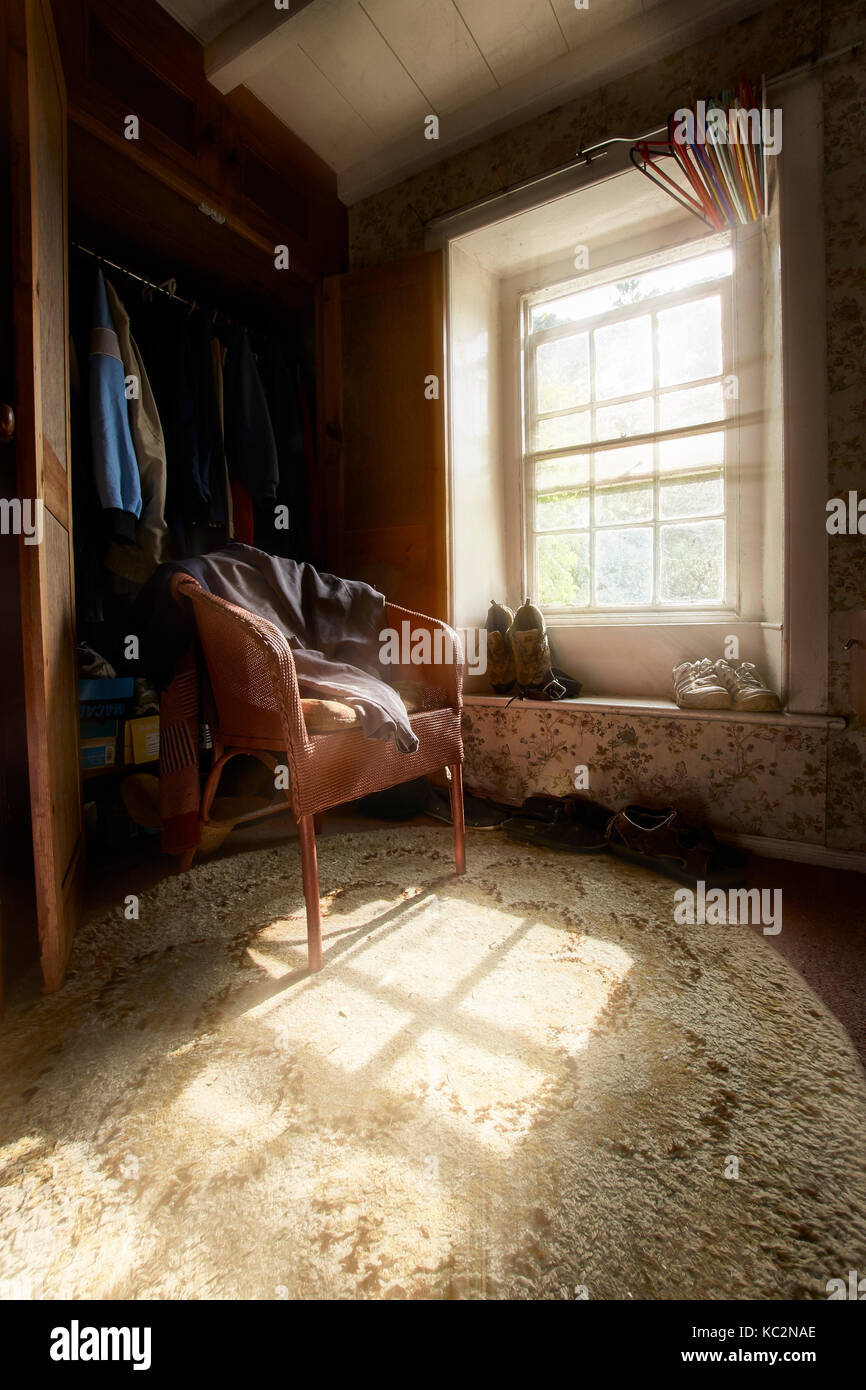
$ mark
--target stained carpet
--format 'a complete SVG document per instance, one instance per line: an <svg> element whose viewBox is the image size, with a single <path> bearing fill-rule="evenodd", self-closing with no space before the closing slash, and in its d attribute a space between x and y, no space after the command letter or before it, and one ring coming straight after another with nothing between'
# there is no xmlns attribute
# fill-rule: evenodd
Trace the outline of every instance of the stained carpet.
<svg viewBox="0 0 866 1390"><path fill-rule="evenodd" d="M326 969L308 977L298 852L277 848L202 864L141 896L138 920L126 920L123 905L81 931L63 991L10 1011L0 1030L0 1287L17 1281L46 1298L575 1298L826 1298L826 1281L866 1267L866 1084L845 1032L786 961L748 927L674 924L674 885L614 860L562 857L485 834L468 835L468 875L453 877L450 831L426 826L325 838L320 847Z"/></svg>

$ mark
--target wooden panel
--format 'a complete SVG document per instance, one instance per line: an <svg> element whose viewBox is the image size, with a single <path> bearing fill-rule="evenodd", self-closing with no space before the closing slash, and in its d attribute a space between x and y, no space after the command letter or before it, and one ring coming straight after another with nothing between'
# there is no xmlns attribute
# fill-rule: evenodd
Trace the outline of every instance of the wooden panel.
<svg viewBox="0 0 866 1390"><path fill-rule="evenodd" d="M346 167L373 153L378 147L377 135L306 53L297 44L291 44L271 63L259 71L251 81L254 92L265 103L303 139L315 145L315 149L336 168Z"/></svg>
<svg viewBox="0 0 866 1390"><path fill-rule="evenodd" d="M429 109L429 102L361 6L342 5L341 0L320 0L293 21L292 32L299 46L379 138L403 134L413 121L417 121L419 137L423 137L423 120Z"/></svg>
<svg viewBox="0 0 866 1390"><path fill-rule="evenodd" d="M156 175L148 173L88 131L73 125L70 132L70 219L73 238L112 259L158 281L176 276L180 293L204 303L212 303L246 323L277 326L287 315L312 306L314 284L275 270L271 245L263 248L203 215L190 200L171 189Z"/></svg>
<svg viewBox="0 0 866 1390"><path fill-rule="evenodd" d="M460 11L499 84L503 85L555 59L569 50L548 0L498 0L494 6L487 0L460 0Z"/></svg>
<svg viewBox="0 0 866 1390"><path fill-rule="evenodd" d="M57 851L64 878L81 833L81 814L77 791L79 783L77 678L74 641L70 641L70 621L73 603L70 566L70 534L46 508L43 545L45 557L44 588L44 659L46 699L47 764L52 782L51 802Z"/></svg>
<svg viewBox="0 0 866 1390"><path fill-rule="evenodd" d="M19 538L21 617L29 786L40 953L45 989L60 987L73 936L83 873L83 834L79 769L71 535L68 529L69 514L66 224L65 213L66 149L65 91L48 0L7 0L3 13L7 29L6 53L10 99L10 155L13 202L13 269L15 332L16 473L19 498L46 500L46 475L50 483L41 544L29 545ZM59 499L66 478L66 507Z"/></svg>
<svg viewBox="0 0 866 1390"><path fill-rule="evenodd" d="M366 11L431 103L431 110L440 113L456 110L496 89L496 81L470 33L457 7L449 0L414 0L410 5L404 0L365 0Z"/></svg>
<svg viewBox="0 0 866 1390"><path fill-rule="evenodd" d="M38 289L40 305L40 366L42 430L65 470L67 450L65 291L63 257L50 256L40 262ZM39 151L35 166L36 180L37 243L46 246L64 246L65 218L65 171L63 165L65 146L56 136L65 121L62 93L53 85L47 83L34 112L35 148ZM52 72L52 63L48 36L44 24L34 24L32 32L34 69L41 72Z"/></svg>
<svg viewBox="0 0 866 1390"><path fill-rule="evenodd" d="M447 508L444 431L444 303L442 254L435 252L369 271L356 272L326 281L322 341L326 365L322 420L329 509L339 508L329 550L329 563L348 577L366 578L382 588L389 600L441 618L450 612L447 555ZM424 386L429 376L438 377L439 397L430 400Z"/></svg>
<svg viewBox="0 0 866 1390"><path fill-rule="evenodd" d="M269 260L274 286L268 298L290 295L275 279L310 287L320 276L346 268L347 215L336 194L336 174L244 88L223 100L205 78L202 47L153 0L119 8L112 0L53 0L70 91L73 144L100 141L109 153L102 162L89 147L90 180L83 199L111 200L117 181L128 204L135 176L140 178L136 218L146 234L162 213L162 199L152 196L155 183L165 188L171 216L177 220L172 203L182 199L195 211L202 205L217 212L225 239L221 252L228 268L235 256L233 240L243 239ZM187 258L195 263L198 239L213 241L214 222L208 232L203 213L192 221ZM140 139L126 140L123 122L129 113L141 118ZM290 252L290 270L274 271L275 246L286 244ZM115 71L102 60L106 43L114 44L119 55Z"/></svg>

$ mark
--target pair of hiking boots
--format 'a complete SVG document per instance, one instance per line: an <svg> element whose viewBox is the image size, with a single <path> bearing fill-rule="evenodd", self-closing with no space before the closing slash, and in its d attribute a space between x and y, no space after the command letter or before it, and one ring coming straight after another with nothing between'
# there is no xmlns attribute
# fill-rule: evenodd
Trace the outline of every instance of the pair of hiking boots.
<svg viewBox="0 0 866 1390"><path fill-rule="evenodd" d="M507 606L491 601L486 623L487 637L487 669L493 690L498 695L506 695L518 688L523 697L541 700L558 700L578 697L581 687L580 683L552 666L549 642L545 621L539 608L527 599L516 613Z"/></svg>

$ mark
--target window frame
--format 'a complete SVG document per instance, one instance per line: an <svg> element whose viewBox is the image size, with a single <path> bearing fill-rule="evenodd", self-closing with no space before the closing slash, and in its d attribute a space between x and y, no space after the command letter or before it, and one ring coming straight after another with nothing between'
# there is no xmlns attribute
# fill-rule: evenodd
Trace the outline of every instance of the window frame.
<svg viewBox="0 0 866 1390"><path fill-rule="evenodd" d="M590 547L590 603L579 606L548 604L541 607L552 624L667 623L735 620L740 618L739 440L737 402L726 394L724 384L737 376L737 238L730 231L697 238L691 237L648 254L633 254L602 269L525 291L518 296L521 534L523 591L538 595L538 540L544 535L588 535ZM659 401L669 393L720 382L723 389L723 416L713 422L544 450L532 447L537 421L588 413L593 434L596 410L642 398L651 400L656 421ZM531 331L531 314L540 304L709 254L730 249L733 263L730 273L630 305L599 313L580 321ZM661 529L665 525L720 519L725 524L723 595L716 603L662 603L658 598ZM707 433L723 434L722 464L723 509L718 513L686 518L661 518L659 504L661 476L658 462L658 443ZM719 295L722 337L722 372L664 388L658 381L658 347L655 315L660 311ZM634 529L649 526L653 535L653 603L604 605L593 602L595 547L599 530ZM649 390L601 401L595 397L594 330L648 314L652 316L653 381ZM652 516L645 520L598 526L594 512L597 487L593 454L642 443L652 446L653 469L639 480L652 483ZM536 358L542 344L587 333L590 353L590 397L587 403L557 411L536 411ZM583 454L589 461L589 516L587 527L537 529L535 514L537 463ZM710 475L713 470L709 467L697 471Z"/></svg>

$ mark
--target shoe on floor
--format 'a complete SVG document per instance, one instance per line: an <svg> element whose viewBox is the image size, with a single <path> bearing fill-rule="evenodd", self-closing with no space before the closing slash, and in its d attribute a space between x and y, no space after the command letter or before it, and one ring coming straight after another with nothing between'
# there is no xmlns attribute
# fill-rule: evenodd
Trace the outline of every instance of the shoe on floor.
<svg viewBox="0 0 866 1390"><path fill-rule="evenodd" d="M614 813L599 803L571 794L561 797L537 795L525 799L518 813L502 823L502 830L509 838L547 848L575 853L605 853L608 849L606 829Z"/></svg>
<svg viewBox="0 0 866 1390"><path fill-rule="evenodd" d="M486 622L487 640L487 670L491 685L497 695L507 695L515 686L515 673L514 656L509 636L509 631L514 620L513 610L506 606L491 600Z"/></svg>
<svg viewBox="0 0 866 1390"><path fill-rule="evenodd" d="M728 689L722 682L714 664L708 657L696 662L684 661L673 668L672 676L677 705L681 708L718 709L731 707L731 696Z"/></svg>
<svg viewBox="0 0 866 1390"><path fill-rule="evenodd" d="M765 683L753 663L745 661L736 666L723 659L718 659L715 664L716 677L728 692L734 709L744 711L768 711L780 709L779 698Z"/></svg>
<svg viewBox="0 0 866 1390"><path fill-rule="evenodd" d="M692 825L675 807L656 809L630 804L611 818L607 827L606 838L610 849L615 855L688 885L703 881L707 887L729 888L743 883L745 856L741 850L718 842L710 830Z"/></svg>

